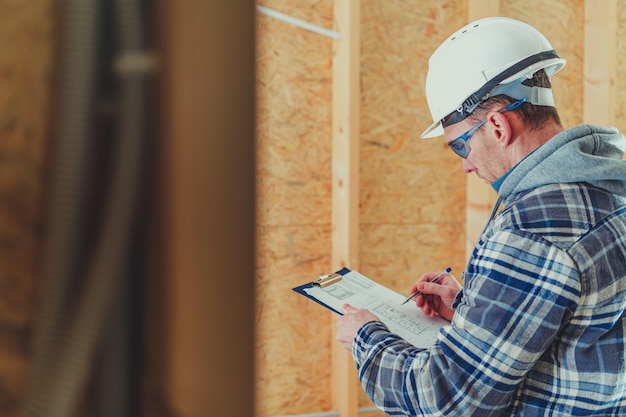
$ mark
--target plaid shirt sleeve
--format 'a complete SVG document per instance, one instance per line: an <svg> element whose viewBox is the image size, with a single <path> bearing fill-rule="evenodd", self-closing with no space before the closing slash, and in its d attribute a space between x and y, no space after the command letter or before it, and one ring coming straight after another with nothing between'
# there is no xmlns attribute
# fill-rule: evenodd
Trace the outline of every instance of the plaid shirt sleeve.
<svg viewBox="0 0 626 417"><path fill-rule="evenodd" d="M463 296L457 307L451 326L444 327L439 334L439 340L428 350L417 349L392 333L380 322L371 322L360 328L353 345L353 354L363 387L374 403L390 415L409 415L442 416L446 415L483 416L499 415L513 410L515 394L531 370L550 346L575 310L581 294L580 281L575 263L565 252L550 243L534 235L514 230L505 230L497 232L478 248L466 273Z"/></svg>

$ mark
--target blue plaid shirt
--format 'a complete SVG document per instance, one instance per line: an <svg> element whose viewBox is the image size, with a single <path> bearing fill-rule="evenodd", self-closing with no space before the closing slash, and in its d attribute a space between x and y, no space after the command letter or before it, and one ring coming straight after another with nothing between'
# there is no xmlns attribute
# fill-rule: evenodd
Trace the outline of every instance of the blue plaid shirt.
<svg viewBox="0 0 626 417"><path fill-rule="evenodd" d="M623 199L585 184L546 185L507 199L507 204L485 230L476 246L464 277L464 287L457 297L453 322L440 331L438 340L429 350L418 349L392 333L380 322L369 322L360 329L353 345L353 354L363 387L373 401L389 415L434 416L626 416L626 203Z"/></svg>

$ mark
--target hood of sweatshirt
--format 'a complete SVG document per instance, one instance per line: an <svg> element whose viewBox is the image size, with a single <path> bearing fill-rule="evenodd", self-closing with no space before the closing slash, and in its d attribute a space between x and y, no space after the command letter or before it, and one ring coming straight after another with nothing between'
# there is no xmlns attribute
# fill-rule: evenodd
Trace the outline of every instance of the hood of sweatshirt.
<svg viewBox="0 0 626 417"><path fill-rule="evenodd" d="M547 184L584 182L614 194L626 197L626 162L623 158L626 150L626 139L617 129L610 127L603 127L585 124L574 127L559 133L520 162L508 175L503 181L499 189L500 196L505 200L512 195Z"/></svg>

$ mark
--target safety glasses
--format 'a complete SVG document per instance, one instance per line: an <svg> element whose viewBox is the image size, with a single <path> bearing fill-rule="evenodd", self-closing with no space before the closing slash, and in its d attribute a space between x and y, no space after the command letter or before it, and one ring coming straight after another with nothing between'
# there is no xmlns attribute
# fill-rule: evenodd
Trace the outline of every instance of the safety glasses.
<svg viewBox="0 0 626 417"><path fill-rule="evenodd" d="M469 130L447 144L451 150L462 158L466 159L470 153L471 149L468 143L472 135L480 129L489 119L486 118L480 122ZM523 103L527 101L527 98L523 98L518 100L499 110L500 113L516 109L522 105Z"/></svg>

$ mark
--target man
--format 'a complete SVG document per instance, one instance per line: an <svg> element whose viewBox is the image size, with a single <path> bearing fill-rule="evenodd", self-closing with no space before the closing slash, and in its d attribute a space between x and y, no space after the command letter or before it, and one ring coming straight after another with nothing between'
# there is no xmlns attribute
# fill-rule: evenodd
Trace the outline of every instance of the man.
<svg viewBox="0 0 626 417"><path fill-rule="evenodd" d="M475 246L463 278L462 289L452 275L437 284L428 282L436 274L424 274L412 289L424 292L415 301L426 314L438 314L452 322L439 332L438 341L428 349L418 349L392 333L371 312L346 305L337 325L337 339L353 354L361 383L371 399L389 415L504 416L626 416L626 217L626 138L615 129L583 124L563 131L551 94L550 77L565 65L542 34L527 24L507 18L487 18L473 23L459 30L436 50L430 60L425 92L434 122L422 137L443 135L449 147L461 157L465 173L474 173L494 187L499 195L492 217Z"/></svg>

